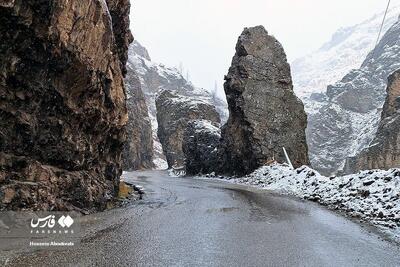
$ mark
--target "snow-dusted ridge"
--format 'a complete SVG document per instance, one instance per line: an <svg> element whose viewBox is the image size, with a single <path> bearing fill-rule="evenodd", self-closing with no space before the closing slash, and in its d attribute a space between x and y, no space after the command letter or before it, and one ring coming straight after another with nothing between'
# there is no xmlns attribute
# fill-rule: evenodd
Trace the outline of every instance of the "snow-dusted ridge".
<svg viewBox="0 0 400 267"><path fill-rule="evenodd" d="M384 15L383 11L356 25L339 29L328 42L321 46L321 48L306 56L295 60L291 63L295 91L298 96L305 101L308 112L315 110L309 98L312 93L324 93L328 85L337 82L351 70L360 68L362 63L368 54L374 48L379 29ZM397 21L400 13L400 6L393 6L389 11L383 28L382 35Z"/></svg>
<svg viewBox="0 0 400 267"><path fill-rule="evenodd" d="M353 217L359 218L376 226L385 233L389 233L396 241L400 242L400 169L392 169L387 171L379 170L375 170L363 171L357 174L349 175L341 177L324 177L314 170L306 166L301 167L295 170L286 165L276 164L269 166L265 166L260 168L248 176L238 178L224 177L217 178L227 180L233 183L251 185L260 188L268 190L276 191L283 194L293 195L305 199L315 201L332 209L343 211ZM212 174L206 177L213 178Z"/></svg>

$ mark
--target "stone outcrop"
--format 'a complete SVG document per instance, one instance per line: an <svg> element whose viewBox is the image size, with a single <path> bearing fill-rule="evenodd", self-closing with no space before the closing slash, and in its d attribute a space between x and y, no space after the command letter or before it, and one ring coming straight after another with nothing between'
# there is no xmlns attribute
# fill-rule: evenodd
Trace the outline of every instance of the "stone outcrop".
<svg viewBox="0 0 400 267"><path fill-rule="evenodd" d="M374 50L369 53L359 69L352 70L336 83L328 87L324 99L320 102L314 100L313 105L320 108L308 116L307 139L310 151L311 166L326 176L334 174L343 169L347 158L357 156L363 149L367 148L374 138L379 125L381 110L386 97L387 77L395 71L400 68L399 58L400 54L400 22L396 21L383 36Z"/></svg>
<svg viewBox="0 0 400 267"><path fill-rule="evenodd" d="M127 137L125 144L123 156L123 169L129 171L143 169L150 169L154 167L153 158L153 141L152 128L144 95L141 89L141 85L138 77L134 69L129 64L125 81L127 96L127 105L129 120L126 127Z"/></svg>
<svg viewBox="0 0 400 267"><path fill-rule="evenodd" d="M106 202L116 195L122 170L121 165L121 157L125 134L124 127L128 120L123 77L127 45L132 38L129 28L129 1L71 0L41 0L0 0L0 208L16 210L26 209L43 210L97 210L105 208Z"/></svg>
<svg viewBox="0 0 400 267"><path fill-rule="evenodd" d="M387 170L391 168L400 168L400 69L391 75L388 79L387 95L385 103L382 110L381 119L376 135L370 146L362 151L358 156L347 159L344 171L346 173L353 173L361 170L376 169L382 169Z"/></svg>
<svg viewBox="0 0 400 267"><path fill-rule="evenodd" d="M305 132L307 119L302 102L294 95L289 65L283 48L280 43L261 26L251 28L246 28L240 37L236 46L236 53L232 60L232 64L226 77L224 87L227 98L230 115L227 123L222 130L222 172L230 174L248 174L260 166L270 161L286 162L282 147L285 147L295 167L309 163Z"/></svg>
<svg viewBox="0 0 400 267"><path fill-rule="evenodd" d="M130 9L130 4L129 0L106 0L109 12L112 18L112 26L115 40L115 44L113 47L113 52L119 56L120 62L120 67L123 75L125 76L127 72L126 64L128 59L128 50L129 46L133 41L133 37L129 29L130 23L129 17Z"/></svg>
<svg viewBox="0 0 400 267"><path fill-rule="evenodd" d="M168 168L176 167L180 167L184 166L185 158L182 147L184 133L190 121L195 120L207 120L214 123L219 124L220 120L219 116L214 106L205 101L194 98L179 95L174 92L165 89L157 98L156 101L158 128L158 136L168 163Z"/></svg>
<svg viewBox="0 0 400 267"><path fill-rule="evenodd" d="M218 150L221 134L219 125L206 120L196 120L188 123L188 125L184 133L183 144L182 146L185 158L185 169L187 175L208 174L214 172L218 169L218 165L219 159Z"/></svg>

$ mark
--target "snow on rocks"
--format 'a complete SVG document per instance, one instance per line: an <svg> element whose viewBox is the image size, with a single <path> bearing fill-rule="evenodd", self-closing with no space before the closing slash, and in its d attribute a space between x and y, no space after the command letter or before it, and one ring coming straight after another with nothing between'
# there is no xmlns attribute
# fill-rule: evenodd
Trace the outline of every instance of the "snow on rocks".
<svg viewBox="0 0 400 267"><path fill-rule="evenodd" d="M393 235L395 239L400 240L400 169L392 169L387 171L379 170L371 170L359 172L360 173L339 177L326 177L321 175L311 168L304 166L294 170L286 165L275 164L270 166L264 166L258 169L251 174L244 177L236 178L223 178L229 180L234 183L251 185L270 190L277 191L281 193L293 195L309 200L318 202L333 209L343 211L352 216L370 222L379 228Z"/></svg>

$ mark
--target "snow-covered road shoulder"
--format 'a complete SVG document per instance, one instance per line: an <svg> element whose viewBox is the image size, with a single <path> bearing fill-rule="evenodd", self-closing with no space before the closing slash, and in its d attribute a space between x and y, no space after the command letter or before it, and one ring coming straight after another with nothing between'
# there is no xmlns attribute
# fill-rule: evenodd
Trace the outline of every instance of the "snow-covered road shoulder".
<svg viewBox="0 0 400 267"><path fill-rule="evenodd" d="M341 177L324 177L317 172L305 166L294 170L286 165L274 164L275 165L261 167L250 175L239 178L220 178L234 183L251 185L285 194L295 195L304 199L315 201L332 209L344 211L351 216L362 219L375 225L382 230L392 235L396 241L400 241L400 169L392 169L387 171L379 170L375 170L363 171L357 174L349 175Z"/></svg>

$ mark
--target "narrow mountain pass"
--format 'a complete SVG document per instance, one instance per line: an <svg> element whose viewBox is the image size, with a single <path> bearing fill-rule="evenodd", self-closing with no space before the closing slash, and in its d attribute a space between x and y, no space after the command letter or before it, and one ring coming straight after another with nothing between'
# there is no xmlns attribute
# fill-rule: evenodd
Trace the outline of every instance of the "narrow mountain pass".
<svg viewBox="0 0 400 267"><path fill-rule="evenodd" d="M382 239L378 234L316 204L247 187L215 181L190 178L175 178L162 171L124 173L124 180L143 186L146 193L143 199L125 207L98 214L86 216L87 223L83 227L88 234L76 248L68 251L47 251L25 254L9 261L10 266L34 266L38 265L75 266L269 266L398 266L400 262L400 251L398 246ZM107 222L109 226L100 230L99 225Z"/></svg>

